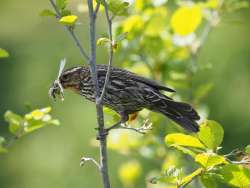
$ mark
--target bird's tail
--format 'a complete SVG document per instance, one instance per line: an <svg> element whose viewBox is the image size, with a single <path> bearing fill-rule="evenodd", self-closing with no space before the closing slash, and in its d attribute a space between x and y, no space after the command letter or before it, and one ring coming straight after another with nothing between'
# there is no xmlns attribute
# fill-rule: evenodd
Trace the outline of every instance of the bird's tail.
<svg viewBox="0 0 250 188"><path fill-rule="evenodd" d="M197 122L195 122L201 118L191 105L186 103L173 101L169 98L165 96L159 100L156 105L155 103L154 106L152 110L155 111L159 112L163 114L174 121L175 122L180 125L188 131L197 132L199 131L199 126Z"/></svg>

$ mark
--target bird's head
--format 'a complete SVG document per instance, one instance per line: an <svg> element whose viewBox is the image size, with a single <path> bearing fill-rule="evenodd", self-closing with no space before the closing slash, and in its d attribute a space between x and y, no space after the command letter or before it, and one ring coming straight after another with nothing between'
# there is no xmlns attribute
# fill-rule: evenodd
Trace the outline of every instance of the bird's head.
<svg viewBox="0 0 250 188"><path fill-rule="evenodd" d="M65 59L61 61L60 66L60 67L57 79L55 80L49 90L49 96L53 98L55 100L57 95L61 96L61 100L64 100L64 94L63 96L64 89L68 89L68 88L76 92L79 92L80 80L82 79L80 78L81 72L81 67L77 67L73 68L63 71L63 69L65 65L66 62Z"/></svg>
<svg viewBox="0 0 250 188"><path fill-rule="evenodd" d="M75 67L64 71L59 78L59 81L63 88L66 89L80 89L78 88L81 80L81 77L82 67Z"/></svg>

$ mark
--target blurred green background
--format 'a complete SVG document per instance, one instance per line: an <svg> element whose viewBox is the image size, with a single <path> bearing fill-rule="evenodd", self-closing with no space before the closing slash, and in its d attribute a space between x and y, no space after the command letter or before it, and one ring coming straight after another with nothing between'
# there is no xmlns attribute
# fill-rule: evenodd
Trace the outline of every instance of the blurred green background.
<svg viewBox="0 0 250 188"><path fill-rule="evenodd" d="M10 188L51 187L55 188L72 187L100 187L101 180L96 168L92 164L88 164L82 168L79 165L81 155L98 157L98 148L90 146L90 139L95 137L96 132L93 127L96 127L95 108L93 104L74 94L67 92L63 103L59 101L55 103L48 98L48 89L57 74L60 59L66 57L68 62L66 66L69 67L83 63L76 48L65 31L51 18L45 18L38 16L41 10L49 7L48 1L36 1L28 0L20 2L13 0L0 0L0 46L10 52L10 58L0 60L0 134L8 138L7 124L3 120L3 113L9 109L19 113L27 112L26 106L37 108L48 106L53 106L53 116L61 121L61 127L48 127L22 138L13 145L8 154L0 155L0 188ZM243 146L249 143L250 127L250 24L250 9L245 9L223 17L220 25L211 32L198 58L199 63L212 63L214 68L199 75L196 79L208 78L214 82L214 87L204 102L211 109L209 118L220 122L225 128L224 150L229 151L237 147ZM126 161L125 157L110 151L110 156L109 160L111 179L113 187L121 187L117 174L117 168L121 161ZM77 30L83 37L84 45L88 46L88 24L86 15L82 14L82 24ZM107 57L106 52L98 49L98 63L107 63L102 60ZM100 34L106 32L102 18L97 23L97 29ZM80 1L75 0L71 4L74 11ZM138 187L146 187L142 183ZM141 183L145 179L141 177Z"/></svg>

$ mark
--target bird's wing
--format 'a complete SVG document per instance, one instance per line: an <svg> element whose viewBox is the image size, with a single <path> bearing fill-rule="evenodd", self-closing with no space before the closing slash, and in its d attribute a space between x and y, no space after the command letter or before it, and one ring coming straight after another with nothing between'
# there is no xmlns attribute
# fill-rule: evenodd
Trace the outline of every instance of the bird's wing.
<svg viewBox="0 0 250 188"><path fill-rule="evenodd" d="M165 86L155 81L151 80L150 79L139 76L133 73L123 69L112 67L112 76L116 77L116 76L120 77L124 77L134 81L143 83L150 86L155 89L160 90L171 92L175 92L175 90ZM98 71L98 75L101 76L105 76L106 74L107 69L107 65L97 65Z"/></svg>
<svg viewBox="0 0 250 188"><path fill-rule="evenodd" d="M174 92L176 91L159 83L155 81L151 80L147 78L142 77L137 75L133 76L135 77L132 77L133 80L141 82L150 86L157 89L158 90L162 90L170 92ZM129 74L133 74L133 75L135 74L131 73Z"/></svg>

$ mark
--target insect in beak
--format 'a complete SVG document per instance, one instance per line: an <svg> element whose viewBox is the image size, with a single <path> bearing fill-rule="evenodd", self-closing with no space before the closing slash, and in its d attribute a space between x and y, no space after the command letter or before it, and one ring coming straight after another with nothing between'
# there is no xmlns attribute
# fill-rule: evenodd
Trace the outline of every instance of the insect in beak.
<svg viewBox="0 0 250 188"><path fill-rule="evenodd" d="M64 96L63 92L64 92L62 84L60 82L60 77L63 71L64 67L66 63L66 59L65 58L60 61L60 66L57 78L54 82L52 86L49 90L49 96L55 100L56 100L56 95L60 95L61 100L64 101Z"/></svg>

